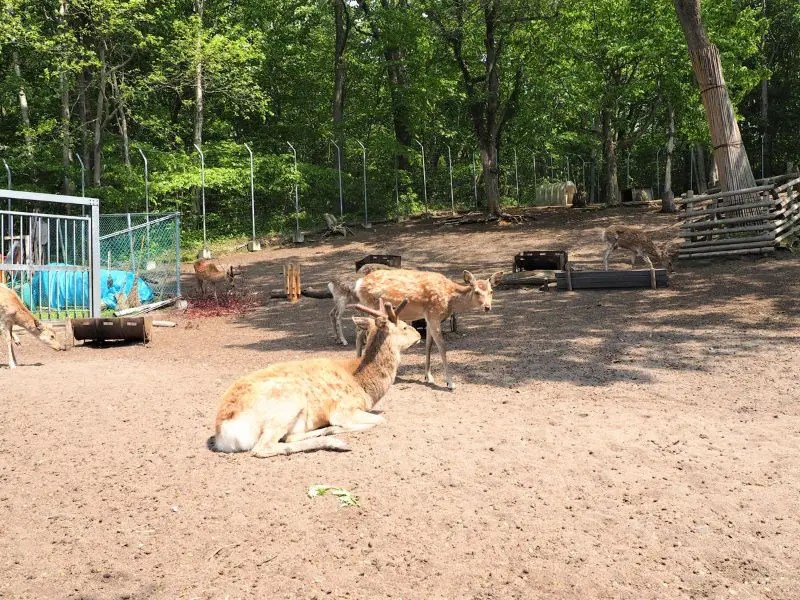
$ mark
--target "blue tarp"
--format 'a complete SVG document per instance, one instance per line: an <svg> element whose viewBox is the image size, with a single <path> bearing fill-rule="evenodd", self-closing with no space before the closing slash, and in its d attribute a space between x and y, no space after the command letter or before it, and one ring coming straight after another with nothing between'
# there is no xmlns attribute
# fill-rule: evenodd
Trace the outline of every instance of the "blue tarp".
<svg viewBox="0 0 800 600"><path fill-rule="evenodd" d="M55 309L65 309L74 307L89 307L89 276L88 272L72 271L40 271L35 273L30 284L21 289L21 297L31 310L36 310L40 304ZM134 281L134 273L127 271L100 269L100 290L102 304L111 309L116 309L116 301L114 295L122 291L127 295L132 289ZM138 292L141 303L146 303L153 299L152 291L145 281L139 278ZM50 266L67 266L62 263L51 263ZM109 273L112 281L112 288L108 287Z"/></svg>

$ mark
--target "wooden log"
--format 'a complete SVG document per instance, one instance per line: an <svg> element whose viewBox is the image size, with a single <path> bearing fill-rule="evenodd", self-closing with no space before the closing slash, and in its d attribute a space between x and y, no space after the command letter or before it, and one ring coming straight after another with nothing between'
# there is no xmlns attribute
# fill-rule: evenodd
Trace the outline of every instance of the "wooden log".
<svg viewBox="0 0 800 600"><path fill-rule="evenodd" d="M774 246L763 248L757 248L737 250L732 250L712 252L707 252L687 255L683 254L679 254L679 258L684 259L692 259L713 257L731 255L756 254L767 254L775 251Z"/></svg>
<svg viewBox="0 0 800 600"><path fill-rule="evenodd" d="M759 231L772 231L774 228L774 223L770 222L765 222L761 225L746 226L727 228L721 228L717 231L711 230L702 230L702 232L697 233L693 232L687 233L679 233L679 236L689 239L701 236L707 237L717 235L725 235L733 233Z"/></svg>
<svg viewBox="0 0 800 600"><path fill-rule="evenodd" d="M776 187L775 191L779 193L788 190L793 187L800 185L800 177L796 177ZM792 177L798 174L794 174L789 177Z"/></svg>
<svg viewBox="0 0 800 600"><path fill-rule="evenodd" d="M535 270L531 271L523 271L515 272L504 275L499 287L506 286L513 287L542 285L556 281L556 270Z"/></svg>
<svg viewBox="0 0 800 600"><path fill-rule="evenodd" d="M733 217L729 218L694 222L687 224L681 224L681 230L711 228L726 224L743 223L753 222L752 223L772 220L769 214L764 215L757 215Z"/></svg>
<svg viewBox="0 0 800 600"><path fill-rule="evenodd" d="M676 204L683 205L704 201L721 199L739 195L752 194L769 190L775 186L768 184L748 188L740 190L731 190L719 193L699 195L687 195L687 197L676 200Z"/></svg>
<svg viewBox="0 0 800 600"><path fill-rule="evenodd" d="M777 202L774 200L751 203L744 205L736 205L735 207L727 206L718 206L714 208L692 211L687 211L684 215L685 220L704 215L712 215L724 212L730 212L741 209L750 208L760 208L774 206Z"/></svg>
<svg viewBox="0 0 800 600"><path fill-rule="evenodd" d="M753 248L764 247L774 245L774 240L770 240L766 241L760 241L745 243L733 243L725 245L713 245L698 243L689 247L681 247L679 251L682 253L684 252L696 252L713 251L716 249L732 249Z"/></svg>
<svg viewBox="0 0 800 600"><path fill-rule="evenodd" d="M728 245L734 243L740 243L766 241L774 241L774 234L768 234L768 235L745 237L735 237L719 238L710 240L706 240L694 242L684 242L680 244L679 248L690 248L703 245Z"/></svg>

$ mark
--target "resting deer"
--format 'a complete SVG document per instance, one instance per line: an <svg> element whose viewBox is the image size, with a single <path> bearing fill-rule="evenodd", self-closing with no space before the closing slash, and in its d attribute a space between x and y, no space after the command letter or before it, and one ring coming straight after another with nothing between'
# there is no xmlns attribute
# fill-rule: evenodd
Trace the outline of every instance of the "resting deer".
<svg viewBox="0 0 800 600"><path fill-rule="evenodd" d="M334 306L329 314L334 331L334 338L345 347L348 343L344 335L341 320L342 315L348 304L353 304L358 302L358 298L354 292L353 287L358 277L366 275L374 271L379 270L392 269L393 267L376 263L368 263L359 268L355 277L341 276L333 278L328 284L328 288L332 295L334 303Z"/></svg>
<svg viewBox="0 0 800 600"><path fill-rule="evenodd" d="M194 269L196 278L200 291L201 297L205 296L204 284L209 283L213 285L214 295L215 300L217 300L217 285L221 282L225 281L229 284L231 288L235 288L235 277L240 276L242 271L235 271L233 266L228 267L208 259L200 259L194 262Z"/></svg>
<svg viewBox="0 0 800 600"><path fill-rule="evenodd" d="M395 379L402 352L420 340L419 332L396 317L406 303L401 301L397 311L381 302L378 310L362 306L354 307L376 318L352 317L357 326L368 331L366 350L362 358L338 360L319 358L277 363L239 379L225 393L217 410L213 448L223 452L250 451L256 457L268 457L322 449L350 450L346 443L331 435L367 430L385 420L379 415L369 412L385 394Z"/></svg>
<svg viewBox="0 0 800 600"><path fill-rule="evenodd" d="M7 346L9 368L16 368L17 364L13 345L20 345L20 340L13 331L14 325L22 327L32 334L40 341L48 345L56 351L65 350L64 344L58 340L55 332L50 325L38 321L14 291L0 284L0 327L3 339Z"/></svg>
<svg viewBox="0 0 800 600"><path fill-rule="evenodd" d="M657 264L673 272L673 259L677 249L673 243L667 243L657 246L652 239L652 233L638 228L619 225L615 225L605 229L602 233L602 238L606 245L603 256L604 271L608 271L608 259L613 250L624 249L632 252L631 264L634 265L637 256L642 258L650 269L654 268L651 258L656 260Z"/></svg>
<svg viewBox="0 0 800 600"><path fill-rule="evenodd" d="M446 351L441 330L441 322L456 312L460 313L475 308L488 312L492 306L493 287L499 283L502 277L502 272L497 272L487 279L479 280L471 273L465 270L463 274L466 285L459 284L438 273L401 269L375 271L357 280L354 290L362 304L373 306L377 305L380 299L390 302L397 302L406 298L409 302L405 312L405 317L409 322L424 318L427 326L425 372L425 382L434 383L430 368L430 357L433 342L439 350L444 370L447 388L455 389L455 385L451 377L446 356Z"/></svg>

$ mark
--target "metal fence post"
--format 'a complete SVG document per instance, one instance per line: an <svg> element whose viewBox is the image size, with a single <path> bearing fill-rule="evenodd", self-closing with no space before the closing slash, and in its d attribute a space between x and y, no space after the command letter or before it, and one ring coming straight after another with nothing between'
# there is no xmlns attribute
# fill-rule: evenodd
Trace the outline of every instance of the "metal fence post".
<svg viewBox="0 0 800 600"><path fill-rule="evenodd" d="M660 173L659 158L661 149L660 145L657 149L656 158L656 174L657 182L655 194L659 197L661 196L660 187Z"/></svg>
<svg viewBox="0 0 800 600"><path fill-rule="evenodd" d="M80 165L81 173L81 196L85 198L85 167L80 154L76 152L75 155Z"/></svg>
<svg viewBox="0 0 800 600"><path fill-rule="evenodd" d="M7 189L10 190L12 189L12 182L11 171L9 166L5 159L3 159L3 163L5 167L7 175ZM7 205L8 211L11 211L11 199L7 199Z"/></svg>
<svg viewBox="0 0 800 600"><path fill-rule="evenodd" d="M204 158L204 154L198 144L193 144L199 154L201 163L201 193L202 215L203 237L203 248L201 251L202 258L211 258L211 253L207 245L206 213L205 194Z"/></svg>
<svg viewBox="0 0 800 600"><path fill-rule="evenodd" d="M449 179L450 186L451 206L451 212L454 216L456 213L454 205L453 174L452 162L451 155L451 149L448 143L447 145L448 153Z"/></svg>
<svg viewBox="0 0 800 600"><path fill-rule="evenodd" d="M181 297L181 272L180 268L181 262L180 229L180 213L176 211L175 214L175 241L176 263L176 297Z"/></svg>
<svg viewBox="0 0 800 600"><path fill-rule="evenodd" d="M101 315L100 268L101 263L100 250L100 234L99 229L100 213L99 200L92 200L91 207L91 266L90 270L91 284L91 290L92 318L99 318Z"/></svg>
<svg viewBox="0 0 800 600"><path fill-rule="evenodd" d="M428 212L427 192L426 177L426 173L425 156L424 147L418 139L414 141L420 146L421 150L422 162L423 184L424 205L426 215Z"/></svg>
<svg viewBox="0 0 800 600"><path fill-rule="evenodd" d="M343 216L343 191L342 180L341 157L341 150L339 146L335 140L331 139L331 142L337 150L337 158L338 180L339 189L340 209L340 218L344 217Z"/></svg>
<svg viewBox="0 0 800 600"><path fill-rule="evenodd" d="M144 166L145 197L145 213L146 223L148 224L147 231L147 238L148 244L150 239L149 220L149 213L150 215L149 206L149 183L148 162L146 157L144 153L140 147L136 147L143 160Z"/></svg>
<svg viewBox="0 0 800 600"><path fill-rule="evenodd" d="M514 157L515 179L516 192L516 196L517 206L520 202L519 185L518 171L517 154L516 147L513 150Z"/></svg>
<svg viewBox="0 0 800 600"><path fill-rule="evenodd" d="M368 217L367 187L367 172L366 153L366 149L364 145L360 140L356 140L362 149L363 173L363 184L364 206L364 212L365 216L364 225L365 228L370 228L371 226Z"/></svg>
<svg viewBox="0 0 800 600"><path fill-rule="evenodd" d="M255 224L255 218L254 185L254 163L252 150L246 142L244 145L249 154L250 174L250 184L251 206L252 239L248 246L248 250L252 252L260 250L260 244L256 241Z"/></svg>

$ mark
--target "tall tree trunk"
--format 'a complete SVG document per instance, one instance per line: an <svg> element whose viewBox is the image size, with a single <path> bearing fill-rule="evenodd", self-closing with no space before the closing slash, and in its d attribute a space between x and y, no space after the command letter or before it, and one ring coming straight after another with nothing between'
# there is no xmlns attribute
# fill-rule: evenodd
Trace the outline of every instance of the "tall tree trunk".
<svg viewBox="0 0 800 600"><path fill-rule="evenodd" d="M100 69L98 77L98 85L94 129L93 152L93 185L97 187L101 185L102 163L102 136L105 117L105 90L107 83L107 68L105 42L100 42L98 49L98 57L100 61Z"/></svg>
<svg viewBox="0 0 800 600"><path fill-rule="evenodd" d="M195 88L194 134L193 139L194 144L201 146L203 137L204 106L203 75L203 18L204 0L195 0L195 5L199 21L196 42Z"/></svg>
<svg viewBox="0 0 800 600"><path fill-rule="evenodd" d="M370 5L367 0L357 0L358 4L369 23L372 36L376 42L384 44L383 54L386 65L389 84L393 125L396 140L401 148L411 148L415 146L411 129L409 112L406 98L408 85L405 70L405 53L401 48L388 42L383 34ZM410 172L410 163L405 152L399 152L396 156L398 168ZM395 7L399 9L408 9L407 0L398 0ZM383 1L383 8L388 8L388 3Z"/></svg>
<svg viewBox="0 0 800 600"><path fill-rule="evenodd" d="M762 166L763 177L769 177L772 175L771 170L770 151L771 141L769 126L769 106L768 83L768 79L765 78L761 80L761 111L760 118L761 122Z"/></svg>
<svg viewBox="0 0 800 600"><path fill-rule="evenodd" d="M662 207L661 212L668 213L672 213L676 212L674 200L674 193L672 189L672 156L674 151L675 141L675 110L671 103L667 107L668 118L667 129L667 139L665 157L664 191L662 197Z"/></svg>
<svg viewBox="0 0 800 600"><path fill-rule="evenodd" d="M64 194L70 194L72 189L69 173L71 162L71 149L70 118L71 114L69 81L67 72L65 67L62 67L59 73L59 84L61 104L61 128L62 158L63 176L62 189ZM59 13L59 19L61 27L66 27L67 0L60 0Z"/></svg>
<svg viewBox="0 0 800 600"><path fill-rule="evenodd" d="M14 73L19 82L19 88L18 93L20 109L20 114L23 127L23 135L25 144L26 152L29 156L33 153L33 141L31 133L31 126L29 112L29 107L27 97L22 79L19 58L16 48L12 53L12 60Z"/></svg>
<svg viewBox="0 0 800 600"><path fill-rule="evenodd" d="M617 134L613 127L610 110L604 109L601 115L601 124L603 140L603 157L605 168L604 176L605 190L605 202L609 205L613 206L621 204L621 197L618 180L617 139Z"/></svg>
<svg viewBox="0 0 800 600"><path fill-rule="evenodd" d="M124 99L122 95L116 71L112 71L111 78L112 93L116 102L119 128L122 141L124 163L127 169L131 169L130 152L130 145L127 122L126 109Z"/></svg>
<svg viewBox="0 0 800 600"><path fill-rule="evenodd" d="M490 140L484 140L480 148L480 153L484 185L484 191L488 214L493 215L499 214L500 202L500 194L499 171L497 161L497 150Z"/></svg>
<svg viewBox="0 0 800 600"><path fill-rule="evenodd" d="M341 149L344 145L344 130L343 126L346 84L346 66L345 54L351 23L349 14L345 0L332 0L334 12L335 29L334 78L333 108L332 113L334 138ZM337 166L339 160L343 160L344 156L337 156Z"/></svg>
<svg viewBox="0 0 800 600"><path fill-rule="evenodd" d="M724 78L718 49L710 41L701 20L700 7L700 0L673 0L686 40L696 79L698 83L709 126L715 161L719 172L722 191L742 189L755 186L755 181L750 163L745 149ZM732 203L742 203L746 198L733 198Z"/></svg>
<svg viewBox="0 0 800 600"><path fill-rule="evenodd" d="M707 191L706 176L706 166L704 145L698 141L695 145L695 153L694 153L697 177L698 193L703 194Z"/></svg>

